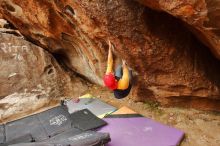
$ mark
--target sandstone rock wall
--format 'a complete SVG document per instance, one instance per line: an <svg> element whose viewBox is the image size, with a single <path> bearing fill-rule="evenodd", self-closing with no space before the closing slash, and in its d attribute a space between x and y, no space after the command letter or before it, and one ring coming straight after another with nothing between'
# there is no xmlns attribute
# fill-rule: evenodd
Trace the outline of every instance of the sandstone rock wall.
<svg viewBox="0 0 220 146"><path fill-rule="evenodd" d="M67 95L70 95L73 89L70 76L63 70L57 62L52 55L51 55L46 51L39 47L26 41L22 37L18 37L11 34L0 33L0 66L1 69L0 74L0 98L14 93L15 92L35 92L37 93L41 91L44 92L46 96L55 97Z"/></svg>
<svg viewBox="0 0 220 146"><path fill-rule="evenodd" d="M58 0L47 1L29 0L1 0L0 7L0 11L5 19L11 23L27 38L31 41L47 50L57 58L61 62L65 64L68 68L95 83L102 85L102 78L105 68L108 47L107 43L109 39L115 47L114 54L117 59L125 59L131 68L137 73L136 80L136 84L133 89L131 97L137 97L137 100L143 100L153 99L158 101L164 105L178 105L188 107L194 107L206 110L220 110L219 92L220 84L220 62L212 56L208 48L200 43L183 24L183 22L166 13L153 11L133 0L116 0L112 1L104 0ZM161 11L158 3L148 1L147 5ZM199 30L192 24L188 23L193 30ZM182 15L188 18L188 13ZM217 47L211 47L214 51Z"/></svg>
<svg viewBox="0 0 220 146"><path fill-rule="evenodd" d="M52 55L45 50L27 41L21 36L16 36L13 34L8 34L8 29L4 29L4 33L0 33L0 100L0 123L10 120L13 120L32 113L43 107L53 105L58 98L71 96L73 97L77 97L87 90L87 85L83 83L83 81L77 78L71 78L75 76L67 72L60 66ZM13 32L13 30L9 31Z"/></svg>
<svg viewBox="0 0 220 146"><path fill-rule="evenodd" d="M197 37L198 38L211 49L214 55L219 59L220 59L220 40L219 42L220 36L220 0L185 0L187 1L179 0L136 0L151 8L159 11L163 11L168 13L180 19L188 24L188 26L191 30Z"/></svg>

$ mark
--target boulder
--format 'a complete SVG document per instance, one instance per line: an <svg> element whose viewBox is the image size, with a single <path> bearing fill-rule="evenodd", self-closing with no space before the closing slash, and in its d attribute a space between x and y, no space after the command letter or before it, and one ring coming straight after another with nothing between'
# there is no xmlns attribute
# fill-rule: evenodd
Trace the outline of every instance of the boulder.
<svg viewBox="0 0 220 146"><path fill-rule="evenodd" d="M60 98L68 96L77 97L81 94L86 91L88 87L85 82L78 78L73 74L68 73L65 69L61 67L53 56L45 50L40 47L33 44L27 41L21 36L16 36L13 34L0 33L0 76L0 123L16 119L32 114L37 111L45 107L52 106L58 103ZM9 32L7 28L4 32ZM14 32L10 30L10 33Z"/></svg>
<svg viewBox="0 0 220 146"><path fill-rule="evenodd" d="M96 0L53 0L49 1L27 0L1 0L0 11L4 17L12 24L28 39L52 53L58 61L63 63L71 70L94 83L102 85L102 77L105 71L108 45L108 40L110 40L114 46L114 54L116 59L125 59L136 75L131 97L138 101L155 100L166 106L179 106L199 108L205 110L216 110L220 111L220 62L211 53L207 47L202 44L195 38L182 21L164 12L159 12L149 9L133 0L116 0L112 1ZM158 3L150 2L150 6L158 6ZM189 24L191 28L195 28L193 25Z"/></svg>
<svg viewBox="0 0 220 146"><path fill-rule="evenodd" d="M72 94L74 88L77 88L80 92L85 89L79 81L74 83L68 74L64 71L51 54L39 47L25 40L21 37L16 36L11 34L1 33L0 34L1 39L0 42L0 97L4 97L8 95L12 94L16 92L44 92L47 97L55 98L61 96L67 96ZM79 86L79 89L76 87Z"/></svg>

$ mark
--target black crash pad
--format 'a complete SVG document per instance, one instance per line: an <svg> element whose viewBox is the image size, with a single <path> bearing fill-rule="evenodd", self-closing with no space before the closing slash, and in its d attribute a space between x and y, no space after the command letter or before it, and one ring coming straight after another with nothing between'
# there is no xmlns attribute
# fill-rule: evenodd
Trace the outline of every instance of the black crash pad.
<svg viewBox="0 0 220 146"><path fill-rule="evenodd" d="M47 141L47 142L52 143L57 143L68 144L72 146L90 146L90 145L92 146L96 144L102 144L106 143L110 141L110 137L109 134L105 133L101 133L93 131L88 131L82 132L81 130L71 129L48 140Z"/></svg>
<svg viewBox="0 0 220 146"><path fill-rule="evenodd" d="M49 110L45 112L39 113L37 116L43 126L43 127L46 131L49 137L51 137L65 131L69 129L71 129L71 124L70 115L65 107L59 106L61 107L54 108Z"/></svg>
<svg viewBox="0 0 220 146"><path fill-rule="evenodd" d="M1 137L0 138L6 143L10 145L20 143L30 143L34 141L37 142L45 142L48 140L52 140L56 137L57 140L59 138L56 136L61 136L60 140L63 137L59 134L65 134L66 131L71 130L71 132L72 136L74 132L77 134L82 133L82 130L86 131L104 126L106 123L105 121L98 118L94 115L88 110L86 109L79 111L76 112L70 115L68 112L67 108L64 106L59 106L41 113L27 117L22 119L7 123L5 126L5 128L1 127L1 128L3 132L0 132L1 133L3 133ZM4 134L4 130L5 132L5 137Z"/></svg>
<svg viewBox="0 0 220 146"><path fill-rule="evenodd" d="M72 123L73 126L80 129L84 131L95 129L103 126L107 124L105 121L97 117L87 109L84 109L73 113L70 115Z"/></svg>
<svg viewBox="0 0 220 146"><path fill-rule="evenodd" d="M4 143L5 141L5 132L4 125L0 125L0 144Z"/></svg>
<svg viewBox="0 0 220 146"><path fill-rule="evenodd" d="M78 134L77 135L75 130L71 130L61 134L57 137L53 137L53 138L47 141L42 142L28 143L23 143L11 145L9 146L71 146L102 146L110 141L110 137L109 134L105 133L100 133L93 131L87 131L82 133L82 132Z"/></svg>
<svg viewBox="0 0 220 146"><path fill-rule="evenodd" d="M19 143L30 142L34 142L34 140L31 134L27 134L27 135L22 136L12 140L6 144L14 144Z"/></svg>
<svg viewBox="0 0 220 146"><path fill-rule="evenodd" d="M59 107L54 108L38 114L14 121L6 124L5 128L6 134L6 142L10 144L13 144L18 142L17 140L21 141L21 136L23 140L23 142L31 142L30 139L31 138L26 135L31 135L34 141L40 141L45 140L55 135L63 132L71 128L71 124L70 115L67 110L63 107L59 106Z"/></svg>
<svg viewBox="0 0 220 146"><path fill-rule="evenodd" d="M55 136L50 138L50 139L43 141L46 142L56 142L63 141L63 140L73 136L78 135L82 133L83 133L83 131L79 129L75 128L72 128L68 130Z"/></svg>
<svg viewBox="0 0 220 146"><path fill-rule="evenodd" d="M21 141L18 139L22 137L23 141L24 140L23 142L31 142L28 135L31 135L35 141L41 141L49 138L46 132L41 124L41 123L36 115L33 116L30 116L22 119L7 123L5 127L6 138L6 142L9 144L13 144L18 142L22 142ZM27 136L26 138L24 137ZM20 141L17 141L18 140Z"/></svg>

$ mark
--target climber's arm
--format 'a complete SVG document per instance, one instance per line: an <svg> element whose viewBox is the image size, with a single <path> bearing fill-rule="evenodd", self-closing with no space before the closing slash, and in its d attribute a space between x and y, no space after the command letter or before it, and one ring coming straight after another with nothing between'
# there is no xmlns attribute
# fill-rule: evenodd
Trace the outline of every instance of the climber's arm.
<svg viewBox="0 0 220 146"><path fill-rule="evenodd" d="M106 74L112 73L113 71L113 57L111 49L112 46L109 40L109 50L108 54L107 67Z"/></svg>
<svg viewBox="0 0 220 146"><path fill-rule="evenodd" d="M123 60L123 74L122 78L118 81L118 88L116 89L123 90L124 90L128 88L129 86L129 79L130 81L129 76L129 70L125 62Z"/></svg>

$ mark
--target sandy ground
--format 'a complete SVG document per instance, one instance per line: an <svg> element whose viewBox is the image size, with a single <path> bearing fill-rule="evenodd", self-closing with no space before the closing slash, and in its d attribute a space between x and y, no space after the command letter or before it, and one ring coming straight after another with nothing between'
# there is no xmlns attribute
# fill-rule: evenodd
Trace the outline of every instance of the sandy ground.
<svg viewBox="0 0 220 146"><path fill-rule="evenodd" d="M99 98L108 103L117 107L127 106L137 112L147 117L168 125L175 127L185 132L185 137L180 146L220 146L220 113L200 111L193 109L171 108L167 108L159 107L156 103L148 102L150 103L133 102L131 99L127 98L120 100L114 98L113 94L109 91L105 89L98 87L94 86L87 92Z"/></svg>

